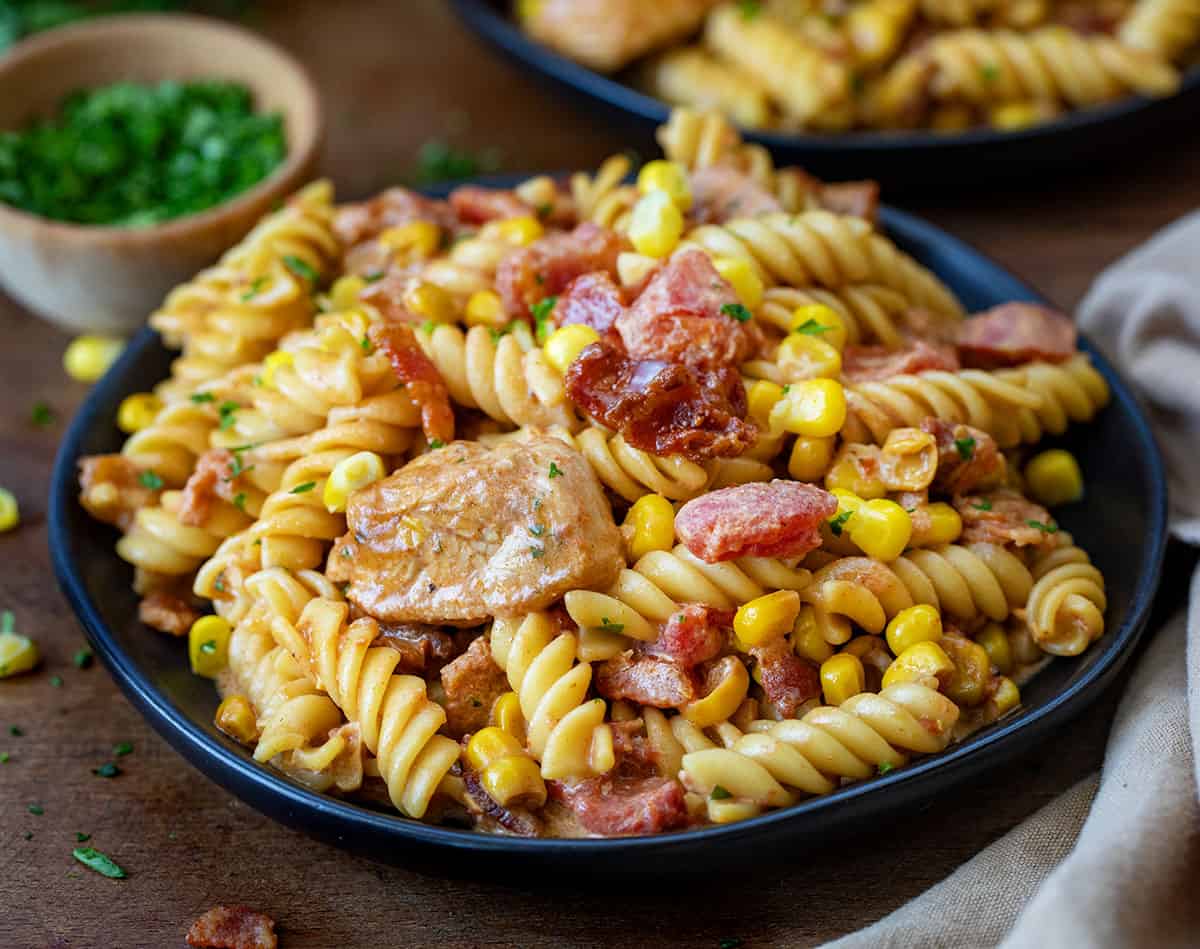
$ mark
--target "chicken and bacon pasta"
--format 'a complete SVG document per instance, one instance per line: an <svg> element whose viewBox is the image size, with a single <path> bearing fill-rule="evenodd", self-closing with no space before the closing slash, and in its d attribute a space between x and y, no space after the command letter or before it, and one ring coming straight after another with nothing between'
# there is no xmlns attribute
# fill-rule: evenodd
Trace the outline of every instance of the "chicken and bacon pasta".
<svg viewBox="0 0 1200 949"><path fill-rule="evenodd" d="M515 5L518 20L533 38L595 70L611 72L630 67L630 81L669 104L720 111L746 128L833 132L861 129L930 129L950 133L981 125L1011 130L1046 122L1071 110L1087 108L1132 95L1164 97L1179 89L1180 70L1196 63L1200 45L1200 3L1195 0L682 0L648 3L636 0L523 0Z"/></svg>
<svg viewBox="0 0 1200 949"><path fill-rule="evenodd" d="M131 396L157 411L120 414L132 432L121 451L81 462L81 503L121 532L116 551L132 565L145 624L186 639L192 670L217 682L217 726L263 761L320 790L389 802L404 816L504 833L555 836L648 834L747 817L901 767L1018 708L1021 682L1049 656L1077 656L1104 632L1104 579L1048 509L1081 497L1083 479L1072 455L1036 444L1096 415L1109 393L1061 314L1015 302L967 318L953 292L876 228L873 183L824 184L745 145L719 117L680 113L659 133L668 158L644 165L631 185L624 156L564 183L538 176L509 191L463 186L438 201L395 187L365 202L335 206L324 182L302 190L214 266L172 293L150 322L180 354L158 391Z"/></svg>

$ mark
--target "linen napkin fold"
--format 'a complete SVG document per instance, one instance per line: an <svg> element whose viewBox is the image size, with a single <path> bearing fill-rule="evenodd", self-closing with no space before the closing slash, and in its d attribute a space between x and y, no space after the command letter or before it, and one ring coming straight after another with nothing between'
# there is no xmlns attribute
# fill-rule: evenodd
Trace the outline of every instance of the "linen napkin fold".
<svg viewBox="0 0 1200 949"><path fill-rule="evenodd" d="M951 876L873 925L828 944L826 949L882 949L1001 946L1005 949L1107 949L1111 947L1196 947L1200 943L1200 594L1200 571L1192 578L1187 608L1158 630L1130 680L1112 727L1101 774L1086 778L956 870ZM1143 400L1168 467L1172 534L1190 544L1200 544L1200 212L1193 212L1102 273L1080 306L1078 326L1119 366Z"/></svg>

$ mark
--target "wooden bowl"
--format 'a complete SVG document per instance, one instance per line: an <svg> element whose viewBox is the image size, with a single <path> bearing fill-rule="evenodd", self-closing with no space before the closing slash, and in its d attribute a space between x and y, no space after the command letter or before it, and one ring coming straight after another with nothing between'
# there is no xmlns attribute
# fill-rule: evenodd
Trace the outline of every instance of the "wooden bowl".
<svg viewBox="0 0 1200 949"><path fill-rule="evenodd" d="M19 44L0 64L0 129L18 130L34 119L55 114L63 98L72 92L125 80L145 82L215 78L240 82L252 91L256 110L283 113L288 153L283 163L260 183L215 208L142 229L75 225L35 216L0 203L0 282L21 303L52 322L75 331L120 332L137 328L171 288L209 264L247 233L260 216L313 175L322 139L322 121L318 95L304 68L284 51L246 30L219 21L184 15L113 16L54 30Z"/></svg>

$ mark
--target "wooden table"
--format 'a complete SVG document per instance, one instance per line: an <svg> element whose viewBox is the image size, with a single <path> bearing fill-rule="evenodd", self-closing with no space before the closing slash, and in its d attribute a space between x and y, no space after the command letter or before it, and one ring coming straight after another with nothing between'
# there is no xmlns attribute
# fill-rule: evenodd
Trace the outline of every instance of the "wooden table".
<svg viewBox="0 0 1200 949"><path fill-rule="evenodd" d="M24 516L20 530L0 537L0 607L14 610L21 630L37 638L45 658L40 673L0 684L0 750L11 756L0 768L0 944L11 947L176 947L192 918L217 902L246 902L275 916L288 949L369 945L534 947L675 945L716 948L722 940L741 939L746 949L815 944L869 923L922 891L1099 764L1117 692L1112 693L1058 741L951 798L784 871L775 867L752 877L739 874L682 895L581 885L547 893L522 885L520 867L505 882L464 882L424 876L355 858L278 826L202 778L150 731L100 668L77 669L71 659L84 640L51 577L44 533L45 489L58 435L86 390L63 376L59 361L66 337L0 299L0 483L18 493ZM597 117L540 86L467 35L438 0L326 3L310 0L262 9L258 25L308 63L323 90L331 128L326 167L345 196L362 196L405 175L421 142L439 137L469 148L498 146L509 169L561 168L593 164L629 143ZM1132 143L1123 163L1013 190L907 200L907 206L975 243L1068 308L1076 303L1097 271L1200 200L1200 137L1188 141ZM113 883L79 867L70 856L80 831L129 870L129 880ZM133 753L119 759L123 775L108 780L92 775L118 742L132 742ZM30 407L40 399L55 407L59 421L46 430L30 425Z"/></svg>

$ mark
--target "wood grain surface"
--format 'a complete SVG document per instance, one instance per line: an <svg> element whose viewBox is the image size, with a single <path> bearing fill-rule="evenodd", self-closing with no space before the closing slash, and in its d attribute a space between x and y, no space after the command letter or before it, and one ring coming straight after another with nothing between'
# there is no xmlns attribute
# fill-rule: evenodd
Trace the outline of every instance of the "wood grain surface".
<svg viewBox="0 0 1200 949"><path fill-rule="evenodd" d="M355 858L278 826L205 780L151 732L99 667L77 669L72 660L84 639L51 577L44 530L45 492L56 442L86 389L66 379L59 364L66 337L0 297L0 483L18 494L24 515L20 530L0 536L0 607L14 611L20 630L36 638L45 658L39 672L0 685L0 822L0 947L176 947L194 917L217 902L245 902L276 917L286 949L371 946L622 947L628 946L761 947L814 945L873 921L913 897L1099 765L1119 685L1087 715L1021 761L887 826L782 867L716 877L702 885L628 888L572 879L550 890L523 885L520 865L504 880L474 881L428 876ZM468 35L439 0L318 2L263 4L251 22L307 61L323 92L330 130L325 166L345 197L358 197L405 177L422 142L440 138L468 148L496 147L510 170L587 166L632 143L624 129L525 76ZM1200 136L1183 131L1171 140L1133 143L1110 164L998 191L985 188L905 197L904 205L959 234L1034 284L1062 307L1072 307L1101 268L1200 201ZM78 831L121 863L130 878L114 883L82 868L70 856ZM133 743L116 779L93 776L119 742ZM31 424L30 409L40 399L54 407L59 420L45 429Z"/></svg>

